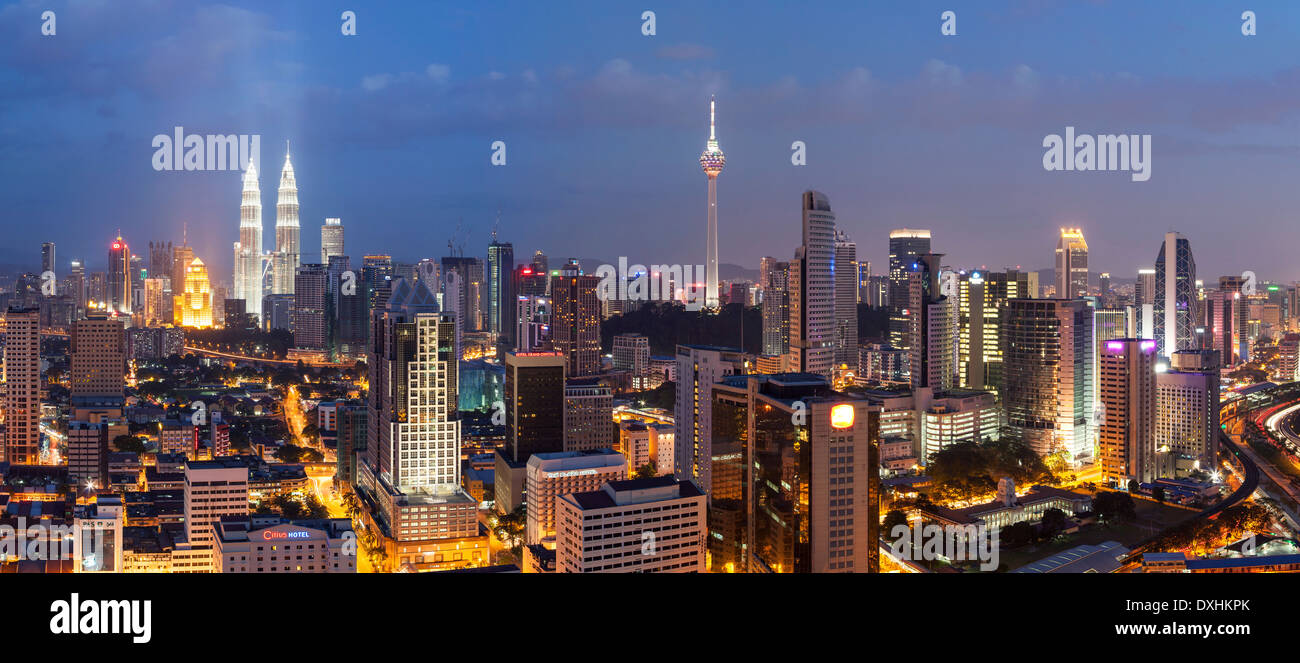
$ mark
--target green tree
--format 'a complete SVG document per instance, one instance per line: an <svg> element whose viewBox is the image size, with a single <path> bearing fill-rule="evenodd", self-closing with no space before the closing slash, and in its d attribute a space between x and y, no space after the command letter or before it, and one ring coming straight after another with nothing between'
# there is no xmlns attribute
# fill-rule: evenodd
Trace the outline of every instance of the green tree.
<svg viewBox="0 0 1300 663"><path fill-rule="evenodd" d="M1131 495L1127 493L1115 491L1100 491L1093 497L1093 510L1099 519L1108 524L1123 521L1133 521L1136 517L1136 511Z"/></svg>
<svg viewBox="0 0 1300 663"><path fill-rule="evenodd" d="M319 500L315 493L310 493L306 495L305 506L306 517L312 519L324 519L329 517L329 511L327 506Z"/></svg>
<svg viewBox="0 0 1300 663"><path fill-rule="evenodd" d="M356 521L361 513L362 509L359 499L354 492L349 490L343 496L341 501L348 516L351 520Z"/></svg>
<svg viewBox="0 0 1300 663"><path fill-rule="evenodd" d="M307 452L311 450L296 445L286 444L277 449L274 454L276 458L285 463L295 463L304 462L304 459L309 456Z"/></svg>
<svg viewBox="0 0 1300 663"><path fill-rule="evenodd" d="M908 522L906 514L902 510L892 509L886 513L882 527L882 534L886 537L893 537L892 533L898 525L907 526Z"/></svg>
<svg viewBox="0 0 1300 663"><path fill-rule="evenodd" d="M498 516L493 534L518 556L522 548L524 531L526 526L526 513L525 506L521 504L510 513Z"/></svg>
<svg viewBox="0 0 1300 663"><path fill-rule="evenodd" d="M1001 538L1002 543L1008 546L1013 547L1025 545L1033 541L1034 535L1034 530L1032 525L1025 521L1021 521L1002 529Z"/></svg>
<svg viewBox="0 0 1300 663"><path fill-rule="evenodd" d="M1044 512L1039 526L1040 532L1040 536L1044 541L1049 541L1069 526L1069 520L1065 512L1058 508L1050 508Z"/></svg>
<svg viewBox="0 0 1300 663"><path fill-rule="evenodd" d="M146 445L144 439L140 437L128 435L120 435L114 438L113 445L118 451L125 452L133 452L137 454L143 454L146 450Z"/></svg>
<svg viewBox="0 0 1300 663"><path fill-rule="evenodd" d="M632 478L636 479L651 478L657 476L657 471L655 462L653 460L638 468L635 472Z"/></svg>

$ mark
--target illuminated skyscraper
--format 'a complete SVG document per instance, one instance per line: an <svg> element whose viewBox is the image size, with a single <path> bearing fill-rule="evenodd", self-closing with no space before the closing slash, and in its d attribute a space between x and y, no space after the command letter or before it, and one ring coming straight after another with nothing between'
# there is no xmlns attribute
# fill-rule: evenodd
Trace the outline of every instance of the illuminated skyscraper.
<svg viewBox="0 0 1300 663"><path fill-rule="evenodd" d="M234 244L235 253L233 298L245 300L245 314L262 318L262 211L260 188L256 168L251 158L243 179L239 241ZM174 276L172 288L181 290L183 281L179 283Z"/></svg>
<svg viewBox="0 0 1300 663"><path fill-rule="evenodd" d="M834 314L835 318L835 366L845 365L856 366L858 355L858 331L857 316L858 282L859 278L857 256L857 246L842 230L837 230L835 234L834 265L833 265L835 296Z"/></svg>
<svg viewBox="0 0 1300 663"><path fill-rule="evenodd" d="M128 316L132 313L130 259L131 255L128 245L119 235L111 245L109 254L108 285L108 310Z"/></svg>
<svg viewBox="0 0 1300 663"><path fill-rule="evenodd" d="M175 297L171 292L170 275L165 275L160 277L144 279L144 294L143 319L146 326L153 326L170 323L173 319Z"/></svg>
<svg viewBox="0 0 1300 663"><path fill-rule="evenodd" d="M75 309L73 317L80 318L83 314L87 304L87 287L85 269L81 260L75 260L71 262L69 282L71 289L69 294L73 296Z"/></svg>
<svg viewBox="0 0 1300 663"><path fill-rule="evenodd" d="M957 300L941 292L940 282L941 276L940 261L943 254L926 253L918 256L918 269L910 273L909 290L908 319L910 327L909 362L912 388L931 388L937 391L946 391L958 385L959 336Z"/></svg>
<svg viewBox="0 0 1300 663"><path fill-rule="evenodd" d="M1088 248L1081 230L1077 228L1062 228L1055 254L1055 277L1056 297L1062 299L1074 299L1088 294Z"/></svg>
<svg viewBox="0 0 1300 663"><path fill-rule="evenodd" d="M56 259L55 242L44 242L42 245L42 272L51 271L55 271L57 266Z"/></svg>
<svg viewBox="0 0 1300 663"><path fill-rule="evenodd" d="M1220 432L1220 377L1221 363L1219 351L1206 349L1177 351L1171 356L1169 370L1155 375L1155 415L1154 424L1155 472L1158 476L1183 478L1195 470L1213 472L1218 464L1218 436Z"/></svg>
<svg viewBox="0 0 1300 663"><path fill-rule="evenodd" d="M340 218L327 218L321 229L321 264L327 266L331 257L345 255L344 228Z"/></svg>
<svg viewBox="0 0 1300 663"><path fill-rule="evenodd" d="M297 348L316 350L325 350L330 329L327 322L328 306L328 289L329 273L326 266L317 264L305 263L298 268L296 278L293 314L294 324L294 343Z"/></svg>
<svg viewBox="0 0 1300 663"><path fill-rule="evenodd" d="M298 191L292 165L287 150L286 157L280 180L276 211L276 247L273 260L273 287L272 294L294 294L295 279L296 271L301 264Z"/></svg>
<svg viewBox="0 0 1300 663"><path fill-rule="evenodd" d="M905 349L909 341L909 324L907 318L907 309L909 297L909 272L916 270L917 256L931 251L931 234L929 230L904 228L891 231L889 238L889 270L888 279L889 343L896 348Z"/></svg>
<svg viewBox="0 0 1300 663"><path fill-rule="evenodd" d="M181 325L186 327L205 328L212 326L212 313L211 290L207 270L202 260L196 257L189 264L181 297L181 306L182 316Z"/></svg>
<svg viewBox="0 0 1300 663"><path fill-rule="evenodd" d="M478 536L477 502L460 488L460 422L458 414L458 366L455 350L455 320L439 311L436 295L423 283L400 278L393 281L383 308L373 311L370 319L375 343L368 346L367 361L370 388L368 406L369 435L363 460L358 466L357 491L374 506L375 533L417 571L441 564L458 550L467 564L476 563L470 552L487 542Z"/></svg>
<svg viewBox="0 0 1300 663"><path fill-rule="evenodd" d="M1153 325L1155 338L1162 356L1169 357L1175 351L1196 348L1195 329L1197 323L1196 268L1188 240L1174 231L1166 234L1156 261L1155 270Z"/></svg>
<svg viewBox="0 0 1300 663"><path fill-rule="evenodd" d="M1104 415L1100 423L1100 456L1103 480L1123 486L1131 479L1147 483L1154 478L1155 467L1154 422L1156 403L1155 340L1114 339L1098 344L1098 375L1100 400Z"/></svg>
<svg viewBox="0 0 1300 663"><path fill-rule="evenodd" d="M487 307L488 331L498 335L499 348L514 348L516 303L513 274L514 266L513 247L511 243L498 243L494 231L492 243L488 247L487 263L488 297Z"/></svg>
<svg viewBox="0 0 1300 663"><path fill-rule="evenodd" d="M3 461L14 464L36 464L39 460L39 425L41 410L40 398L42 382L40 353L39 308L8 308L4 323L5 341L3 353L4 361L5 387L4 393L5 417Z"/></svg>
<svg viewBox="0 0 1300 663"><path fill-rule="evenodd" d="M1000 316L1010 299L1031 297L1036 287L1031 284L1031 274L1017 270L1009 270L1002 272L988 272L974 271L960 276L958 284L959 346L958 368L961 387L999 390L1001 386L1003 362L1000 344Z"/></svg>
<svg viewBox="0 0 1300 663"><path fill-rule="evenodd" d="M716 309L720 306L719 293L717 205L716 194L716 179L725 166L726 162L725 156L720 149L715 132L715 102L711 97L710 108L710 136L700 157L700 163L708 179L708 218L706 244L706 291L705 306L710 309Z"/></svg>
<svg viewBox="0 0 1300 663"><path fill-rule="evenodd" d="M600 371L600 343L601 307L597 292L600 278L594 275L575 274L551 276L551 289L553 300L551 330L554 349L566 356L568 375L576 377L594 375Z"/></svg>
<svg viewBox="0 0 1300 663"><path fill-rule="evenodd" d="M1000 343L1003 361L1002 397L1009 425L1023 442L1042 457L1061 453L1070 464L1089 463L1093 454L1092 424L1094 413L1093 351L1093 310L1086 300L1040 299L1012 299L1003 313Z"/></svg>
<svg viewBox="0 0 1300 663"><path fill-rule="evenodd" d="M774 262L767 265L768 271L763 288L762 318L763 322L763 354L777 356L786 354L789 350L790 338L789 314L790 310L790 262Z"/></svg>
<svg viewBox="0 0 1300 663"><path fill-rule="evenodd" d="M69 384L70 400L74 409L74 418L78 418L76 411L81 408L107 405L121 408L124 395L126 368L126 349L124 321L121 317L111 317L101 312L89 313L87 318L75 322L70 331L70 351Z"/></svg>
<svg viewBox="0 0 1300 663"><path fill-rule="evenodd" d="M457 413L458 363L453 354L454 321L439 312L435 294L422 284L398 278L385 309L372 312L372 324L381 342L368 350L368 365L372 384L369 415L372 423L368 460L372 468L395 487L417 493L459 493L459 422Z"/></svg>
<svg viewBox="0 0 1300 663"><path fill-rule="evenodd" d="M797 248L795 258L790 265L789 344L793 371L818 374L830 379L832 371L835 348L835 282L834 277L835 233L835 217L824 194L809 190L802 195L802 245Z"/></svg>
<svg viewBox="0 0 1300 663"><path fill-rule="evenodd" d="M1239 340L1243 335L1238 323L1244 302L1239 291L1218 290L1207 293L1202 303L1205 333L1201 340L1205 348L1218 350L1225 366L1233 366L1240 360L1239 351Z"/></svg>
<svg viewBox="0 0 1300 663"><path fill-rule="evenodd" d="M879 572L879 477L880 407L859 398L834 391L826 381L806 374L728 375L711 386L711 419L709 425L711 482L694 481L708 493L708 545L713 570L783 573L830 573Z"/></svg>

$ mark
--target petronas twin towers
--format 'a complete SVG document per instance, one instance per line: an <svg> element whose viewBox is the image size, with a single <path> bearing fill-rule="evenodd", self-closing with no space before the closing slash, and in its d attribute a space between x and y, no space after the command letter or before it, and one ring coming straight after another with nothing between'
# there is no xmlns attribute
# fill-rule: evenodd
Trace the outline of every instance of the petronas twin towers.
<svg viewBox="0 0 1300 663"><path fill-rule="evenodd" d="M267 275L271 277L270 294L294 294L295 274L301 262L299 208L296 181L288 150L281 174L276 209L276 244L274 252L262 253L262 215L261 194L257 171L251 159L244 176L242 197L239 241L234 244L233 298L245 300L245 312L262 317L262 301L265 290Z"/></svg>

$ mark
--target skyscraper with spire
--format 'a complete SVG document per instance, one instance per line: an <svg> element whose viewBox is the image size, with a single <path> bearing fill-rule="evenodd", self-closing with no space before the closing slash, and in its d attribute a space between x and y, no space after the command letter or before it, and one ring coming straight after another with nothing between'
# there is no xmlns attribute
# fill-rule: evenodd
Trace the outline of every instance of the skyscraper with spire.
<svg viewBox="0 0 1300 663"><path fill-rule="evenodd" d="M286 157L280 180L276 210L276 246L273 261L273 294L294 294L296 270L300 265L300 233L298 191L286 141Z"/></svg>
<svg viewBox="0 0 1300 663"><path fill-rule="evenodd" d="M711 97L710 108L710 135L700 159L700 163L708 179L708 219L706 245L706 289L705 306L710 309L719 309L718 241L716 183L716 179L725 166L726 160L716 138L715 123L716 101Z"/></svg>
<svg viewBox="0 0 1300 663"><path fill-rule="evenodd" d="M260 189L256 167L251 158L243 179L239 241L234 244L235 259L233 281L233 298L245 300L245 313L262 318L262 210ZM178 292L180 287L174 287Z"/></svg>

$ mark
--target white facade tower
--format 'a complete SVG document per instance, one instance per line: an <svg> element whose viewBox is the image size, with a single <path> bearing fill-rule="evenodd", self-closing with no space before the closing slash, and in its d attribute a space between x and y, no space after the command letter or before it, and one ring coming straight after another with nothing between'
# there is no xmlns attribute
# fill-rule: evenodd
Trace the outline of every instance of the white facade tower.
<svg viewBox="0 0 1300 663"><path fill-rule="evenodd" d="M300 233L298 191L292 165L287 150L286 157L280 180L276 210L276 246L273 263L273 294L294 294L296 270L300 265Z"/></svg>
<svg viewBox="0 0 1300 663"><path fill-rule="evenodd" d="M233 298L245 300L245 313L256 315L260 321L262 314L262 210L260 189L256 168L251 158L243 179L239 241L234 244Z"/></svg>
<svg viewBox="0 0 1300 663"><path fill-rule="evenodd" d="M345 255L344 240L344 227L340 218L327 218L321 229L321 264L328 266L330 257Z"/></svg>

